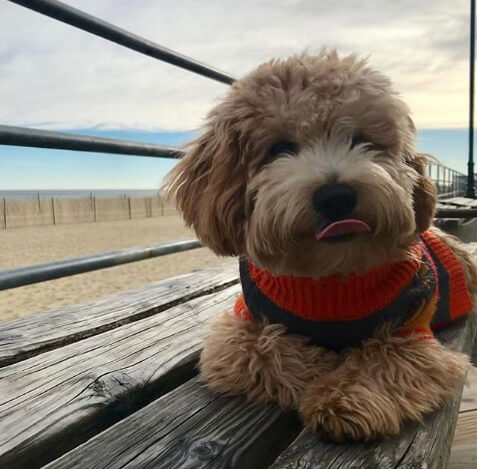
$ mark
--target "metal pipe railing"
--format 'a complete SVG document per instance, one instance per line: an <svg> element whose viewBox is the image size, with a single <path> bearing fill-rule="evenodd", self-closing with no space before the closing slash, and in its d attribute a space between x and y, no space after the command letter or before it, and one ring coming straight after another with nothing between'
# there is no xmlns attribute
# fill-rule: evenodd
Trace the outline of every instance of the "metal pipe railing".
<svg viewBox="0 0 477 469"><path fill-rule="evenodd" d="M125 30L64 3L56 0L8 0L14 3L48 16L90 33L146 55L174 65L200 75L225 84L231 84L235 81L234 77L219 70L211 67L193 59L173 51Z"/></svg>
<svg viewBox="0 0 477 469"><path fill-rule="evenodd" d="M466 175L457 171L440 164L430 163L427 166L426 175L435 183L438 195L440 199L452 197L465 196L465 184L463 183L466 179Z"/></svg>
<svg viewBox="0 0 477 469"><path fill-rule="evenodd" d="M181 157L183 152L174 147L161 145L144 143L108 138L96 137L35 129L4 125L0 125L0 144L7 145L72 150L90 152L96 152L153 157L172 158L176 159Z"/></svg>
<svg viewBox="0 0 477 469"><path fill-rule="evenodd" d="M201 247L201 243L194 239L169 242L140 247L135 247L114 251L103 252L95 255L77 258L71 258L59 261L45 263L18 268L4 270L0 271L0 290L14 288L41 282L115 266L193 249Z"/></svg>

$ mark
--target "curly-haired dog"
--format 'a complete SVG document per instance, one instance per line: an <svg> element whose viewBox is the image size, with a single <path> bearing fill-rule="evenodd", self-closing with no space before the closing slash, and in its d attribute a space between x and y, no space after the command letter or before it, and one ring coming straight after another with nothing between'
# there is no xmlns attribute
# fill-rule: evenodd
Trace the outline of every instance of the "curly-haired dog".
<svg viewBox="0 0 477 469"><path fill-rule="evenodd" d="M192 226L203 243L220 255L239 255L243 293L232 312L225 313L214 322L201 355L201 370L211 389L230 394L242 393L258 402L275 401L285 408L298 408L305 424L319 434L339 441L345 439L366 440L398 433L405 419L419 419L451 396L467 371L468 358L442 346L430 331L470 311L477 288L477 270L469 254L451 237L431 227L436 203L435 189L424 173L426 157L416 152L414 141L415 130L408 108L393 90L390 81L354 55L341 58L334 52L322 51L318 56L300 55L284 60L272 60L233 84L223 101L210 112L203 134L195 140L166 183L188 225Z"/></svg>

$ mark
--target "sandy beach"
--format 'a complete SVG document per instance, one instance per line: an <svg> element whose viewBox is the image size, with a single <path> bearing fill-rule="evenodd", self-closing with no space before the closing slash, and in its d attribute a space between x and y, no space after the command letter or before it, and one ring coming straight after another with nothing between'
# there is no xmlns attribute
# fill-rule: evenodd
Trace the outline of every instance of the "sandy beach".
<svg viewBox="0 0 477 469"><path fill-rule="evenodd" d="M177 214L153 218L106 222L7 229L0 231L0 269L4 269L80 256L128 247L151 244L163 241L195 237L193 233L185 227L181 218ZM130 289L199 268L226 262L230 259L219 258L206 248L185 252L133 263L4 291L0 291L0 321L12 319L85 301Z"/></svg>

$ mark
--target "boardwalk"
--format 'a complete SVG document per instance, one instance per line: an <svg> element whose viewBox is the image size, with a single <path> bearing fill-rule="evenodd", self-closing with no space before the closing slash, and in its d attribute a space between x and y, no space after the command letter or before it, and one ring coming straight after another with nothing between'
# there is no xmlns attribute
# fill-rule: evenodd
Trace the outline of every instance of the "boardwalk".
<svg viewBox="0 0 477 469"><path fill-rule="evenodd" d="M449 469L473 469L477 467L477 367L469 373L468 379L469 385L465 387L460 408L458 421L453 442L449 464ZM474 349L473 358L473 364L477 366L477 344Z"/></svg>

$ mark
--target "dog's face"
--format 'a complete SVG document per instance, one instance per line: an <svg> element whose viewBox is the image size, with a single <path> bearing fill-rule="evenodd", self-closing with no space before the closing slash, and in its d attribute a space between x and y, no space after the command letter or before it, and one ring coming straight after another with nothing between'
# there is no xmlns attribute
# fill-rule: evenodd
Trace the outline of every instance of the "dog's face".
<svg viewBox="0 0 477 469"><path fill-rule="evenodd" d="M434 187L424 176L425 157L416 153L414 146L414 129L407 106L394 93L387 78L369 68L354 56L339 58L335 52L324 52L315 57L304 55L268 62L233 85L224 100L209 113L205 129L170 175L167 185L187 223L195 229L200 240L220 255L245 255L257 265L278 274L318 277L361 272L403 257L417 234L428 228L432 220L436 203Z"/></svg>

